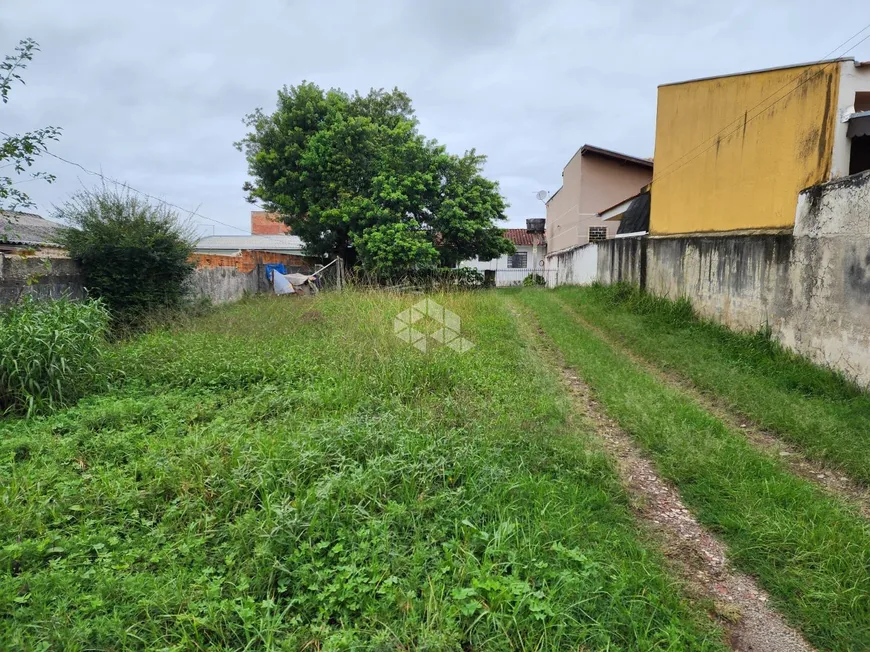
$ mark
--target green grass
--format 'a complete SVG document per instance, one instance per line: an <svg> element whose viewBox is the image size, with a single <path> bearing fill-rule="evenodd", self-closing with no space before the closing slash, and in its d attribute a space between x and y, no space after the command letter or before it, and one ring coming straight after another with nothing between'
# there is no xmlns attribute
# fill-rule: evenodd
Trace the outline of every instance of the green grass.
<svg viewBox="0 0 870 652"><path fill-rule="evenodd" d="M72 301L65 298L54 300L38 300L31 296L26 296L16 303L0 307L0 419L4 414L21 413L32 415L72 403L83 395L107 387L105 371L101 367L109 316L101 301Z"/></svg>
<svg viewBox="0 0 870 652"><path fill-rule="evenodd" d="M127 373L125 385L46 418L0 421L0 642L13 649L493 649L722 650L721 635L663 571L662 559L638 534L611 465L570 418L570 405L555 376L528 346L498 293L469 293L435 298L462 316L463 334L477 345L463 356L444 349L423 354L392 336L392 317L419 299L369 294L322 296L315 302L262 298L221 309L182 328L154 333L115 347L112 362ZM860 582L831 599L838 605L864 587Z"/></svg>
<svg viewBox="0 0 870 652"><path fill-rule="evenodd" d="M687 301L673 302L625 286L562 289L558 295L588 320L655 365L686 377L701 390L715 395L739 412L798 446L808 456L839 468L864 484L870 484L870 396L840 375L787 351L764 334L740 334L712 322L698 320Z"/></svg>
<svg viewBox="0 0 870 652"><path fill-rule="evenodd" d="M789 474L782 464L753 449L743 436L731 431L682 392L658 380L582 326L557 301L564 294L538 291L518 295L534 311L541 325L562 352L567 363L574 367L590 384L607 410L653 459L662 476L674 482L685 501L703 523L723 537L730 547L732 560L743 570L758 577L781 611L820 649L854 650L870 648L870 527L863 519L810 484Z"/></svg>

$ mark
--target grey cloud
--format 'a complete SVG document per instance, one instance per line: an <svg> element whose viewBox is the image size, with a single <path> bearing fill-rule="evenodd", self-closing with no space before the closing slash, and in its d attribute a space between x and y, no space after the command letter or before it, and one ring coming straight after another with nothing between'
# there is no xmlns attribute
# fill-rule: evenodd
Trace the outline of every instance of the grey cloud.
<svg viewBox="0 0 870 652"><path fill-rule="evenodd" d="M102 0L74 3L63 0L11 0L0 5L0 52L9 52L20 38L33 36L43 47L25 73L28 86L15 88L8 105L0 106L2 130L23 131L49 123L65 128L53 152L227 224L247 229L249 207L240 188L247 176L244 160L231 144L244 134L243 116L258 106L272 109L278 87L307 80L348 90L398 86L412 95L424 133L458 152L474 147L489 157L486 170L508 196L512 224L544 211L533 195L541 187L553 191L560 185L562 167L582 143L588 142L642 156L653 155L656 85L670 81L820 58L860 28L854 17L867 15L863 0L843 0L834 11L820 0L702 3L691 0L643 1L533 0L260 0L243 4L232 0L157 1L133 5ZM55 185L30 183L26 186L44 213L93 177L48 157L39 166L59 177ZM870 41L854 53L870 59ZM215 232L232 232L228 227L214 225Z"/></svg>

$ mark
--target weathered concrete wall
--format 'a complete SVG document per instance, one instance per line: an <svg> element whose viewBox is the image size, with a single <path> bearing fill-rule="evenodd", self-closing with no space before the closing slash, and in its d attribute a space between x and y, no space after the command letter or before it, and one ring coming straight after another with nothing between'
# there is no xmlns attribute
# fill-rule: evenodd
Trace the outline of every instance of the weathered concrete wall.
<svg viewBox="0 0 870 652"><path fill-rule="evenodd" d="M549 255L546 259L546 276L548 288L563 285L587 285L592 283L597 279L598 263L598 248L594 245L587 244Z"/></svg>
<svg viewBox="0 0 870 652"><path fill-rule="evenodd" d="M810 188L799 195L794 235L760 235L650 238L643 241L615 240L599 243L599 278L608 284L622 280L641 285L660 296L689 298L700 314L738 330L751 331L767 326L780 343L818 362L839 370L865 385L870 385L870 172Z"/></svg>
<svg viewBox="0 0 870 652"><path fill-rule="evenodd" d="M78 263L68 258L46 258L0 255L0 304L17 301L21 296L30 295L47 299L54 299L66 296L75 299L83 299L86 295L84 278ZM264 265L257 265L253 271L242 272L233 267L196 268L189 282L188 294L195 299L207 298L217 304L239 300L246 294L271 291L271 285L266 277Z"/></svg>
<svg viewBox="0 0 870 652"><path fill-rule="evenodd" d="M596 244L598 251L598 278L602 283L609 284L621 282L631 283L642 287L646 286L644 261L646 256L647 239L643 237L635 238L620 238L603 241Z"/></svg>
<svg viewBox="0 0 870 652"><path fill-rule="evenodd" d="M0 304L17 301L21 296L30 295L42 298L58 298L65 296L76 299L84 298L85 294L81 272L77 264L69 258L47 258L0 254Z"/></svg>
<svg viewBox="0 0 870 652"><path fill-rule="evenodd" d="M189 282L189 295L195 299L208 299L217 304L232 302L241 299L247 294L252 295L265 290L261 290L260 276L262 272L259 268L249 272L242 272L234 267L208 267L195 269Z"/></svg>

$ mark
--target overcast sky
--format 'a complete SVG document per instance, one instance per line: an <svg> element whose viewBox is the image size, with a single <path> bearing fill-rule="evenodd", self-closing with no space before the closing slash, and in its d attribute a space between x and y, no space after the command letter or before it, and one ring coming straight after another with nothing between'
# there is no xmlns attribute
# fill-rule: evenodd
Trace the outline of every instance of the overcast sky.
<svg viewBox="0 0 870 652"><path fill-rule="evenodd" d="M436 138L457 154L472 146L489 157L485 174L498 181L509 202L510 225L524 225L524 218L545 215L534 193L560 187L562 167L582 144L589 143L642 157L653 156L656 86L663 82L820 59L870 22L870 4L865 0L758 0L703 3L696 0L246 0L153 0L143 4L112 0L3 0L0 6L0 52L9 54L20 39L32 36L42 47L25 73L26 86L15 86L8 105L0 106L0 130L19 132L50 124L64 128L61 140L50 147L58 155L230 226L195 218L203 234L247 232L251 207L240 188L247 178L245 160L232 144L246 133L241 119L255 107L274 108L276 89L306 80L348 91L397 86L412 96L424 135ZM38 167L58 176L53 186L36 181L20 185L37 201L37 211L47 216L70 192L98 180L55 159L43 158ZM870 60L870 40L848 54Z"/></svg>

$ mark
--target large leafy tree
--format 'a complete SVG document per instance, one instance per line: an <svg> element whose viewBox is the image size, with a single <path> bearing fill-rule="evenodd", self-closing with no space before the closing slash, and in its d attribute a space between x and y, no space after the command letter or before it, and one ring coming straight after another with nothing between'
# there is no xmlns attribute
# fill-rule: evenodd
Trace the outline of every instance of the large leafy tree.
<svg viewBox="0 0 870 652"><path fill-rule="evenodd" d="M420 135L409 97L401 91L372 90L366 96L333 90L325 91L310 82L279 91L276 111L269 115L259 109L245 118L251 133L235 145L245 154L253 181L244 185L250 201L261 201L267 209L278 213L314 255L338 255L369 270L385 275L441 265L446 267L475 256L485 260L513 251L513 245L503 237L497 222L504 219L506 204L497 185L480 174L486 158L472 151L460 156L449 154L443 146Z"/></svg>
<svg viewBox="0 0 870 652"><path fill-rule="evenodd" d="M49 126L19 135L4 134L0 135L0 170L11 170L18 175L25 173L34 163L37 156L45 150L47 141L58 139L61 129ZM23 83L21 72L33 58L34 52L38 51L38 44L30 38L20 41L13 54L7 55L0 64L0 99L4 105L8 103L9 95L15 82ZM0 210L13 210L34 205L27 194L17 187L18 182L7 173L0 176ZM48 182L54 181L54 176L40 172L30 173L30 178L40 178Z"/></svg>

